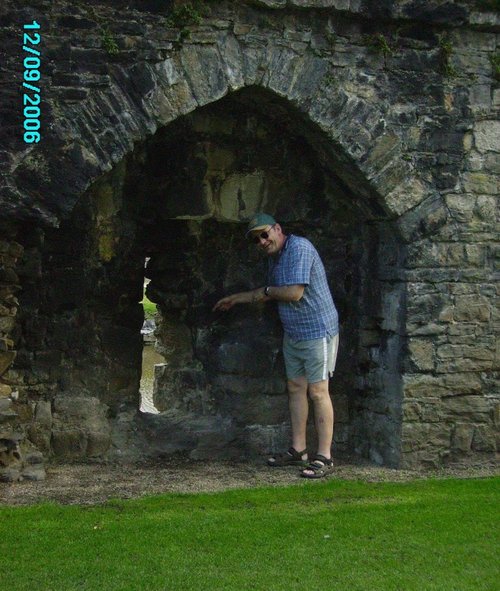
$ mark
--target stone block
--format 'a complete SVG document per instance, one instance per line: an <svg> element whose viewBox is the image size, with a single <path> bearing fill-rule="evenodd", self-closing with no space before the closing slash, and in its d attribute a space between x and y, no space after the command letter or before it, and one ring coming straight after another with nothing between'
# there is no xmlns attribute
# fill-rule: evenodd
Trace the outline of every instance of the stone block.
<svg viewBox="0 0 500 591"><path fill-rule="evenodd" d="M493 90L493 106L498 107L500 106L500 88L498 88Z"/></svg>
<svg viewBox="0 0 500 591"><path fill-rule="evenodd" d="M0 352L3 352L8 351L13 349L14 345L14 341L8 338L0 338Z"/></svg>
<svg viewBox="0 0 500 591"><path fill-rule="evenodd" d="M86 457L96 457L103 456L107 452L110 447L111 443L111 431L109 430L105 432L101 431L90 431L86 434L87 438Z"/></svg>
<svg viewBox="0 0 500 591"><path fill-rule="evenodd" d="M240 221L249 217L258 211L266 209L267 198L266 181L265 175L263 171L255 171L247 174L233 174L228 176L223 183L220 190L220 194L217 198L218 204L214 204L216 211L216 216L222 220L227 221Z"/></svg>
<svg viewBox="0 0 500 591"><path fill-rule="evenodd" d="M153 401L157 409L161 411L189 406L191 408L196 405L201 411L207 398L206 387L206 376L203 371L187 367L178 368L169 366L171 364L155 364L155 375L153 395Z"/></svg>
<svg viewBox="0 0 500 591"><path fill-rule="evenodd" d="M36 404L33 423L28 428L28 436L30 441L39 449L44 452L50 452L52 420L51 403L48 401L40 401Z"/></svg>
<svg viewBox="0 0 500 591"><path fill-rule="evenodd" d="M95 456L95 450L107 449L105 442L110 442L111 427L107 419L107 413L108 407L95 398L88 397L73 397L61 395L54 398L54 411L52 415L52 433L51 442L54 453L58 456L66 458L85 457L89 451Z"/></svg>
<svg viewBox="0 0 500 591"><path fill-rule="evenodd" d="M386 201L387 205L394 214L401 215L424 201L428 195L425 187L421 181L415 178L412 178L407 180L402 184L398 186L388 194Z"/></svg>
<svg viewBox="0 0 500 591"><path fill-rule="evenodd" d="M24 469L21 474L23 480L34 481L42 481L46 479L46 473L45 469L43 465L37 465L35 466L30 466Z"/></svg>
<svg viewBox="0 0 500 591"><path fill-rule="evenodd" d="M405 405L407 404L409 398L424 398L433 392L435 392L437 388L443 388L443 381L431 375L425 374L408 374L408 373L403 376L403 389L405 400Z"/></svg>
<svg viewBox="0 0 500 591"><path fill-rule="evenodd" d="M491 315L491 305L488 299L479 295L464 295L462 296L456 296L455 301L454 318L456 321L471 322L489 322Z"/></svg>
<svg viewBox="0 0 500 591"><path fill-rule="evenodd" d="M449 344L438 345L436 351L437 357L444 360L449 359L453 359L457 360L464 359L469 359L483 361L493 361L495 352L489 345L479 346L468 346Z"/></svg>
<svg viewBox="0 0 500 591"><path fill-rule="evenodd" d="M2 397L4 398L0 398L0 413L3 413L11 409L12 405L12 401L10 398Z"/></svg>
<svg viewBox="0 0 500 591"><path fill-rule="evenodd" d="M189 71L191 74L189 78L191 85L191 90L195 98L199 105L204 105L225 95L227 91L227 82L223 73L220 54L218 52L217 48L210 46L188 46L184 47L181 53L181 61L185 71Z"/></svg>
<svg viewBox="0 0 500 591"><path fill-rule="evenodd" d="M424 401L421 402L421 420L425 423L437 423L441 422L443 418L442 407L442 402L440 398L427 397Z"/></svg>
<svg viewBox="0 0 500 591"><path fill-rule="evenodd" d="M451 426L445 425L441 423L425 424L427 423L404 423L402 430L402 450L404 453L408 452L423 451L421 450L429 451L449 449L451 440Z"/></svg>
<svg viewBox="0 0 500 591"><path fill-rule="evenodd" d="M483 167L486 172L491 173L498 175L500 174L500 153L487 153L484 158Z"/></svg>
<svg viewBox="0 0 500 591"><path fill-rule="evenodd" d="M500 189L498 176L481 172L468 172L463 174L463 184L464 190L468 193L498 195Z"/></svg>
<svg viewBox="0 0 500 591"><path fill-rule="evenodd" d="M490 151L496 152L500 152L500 121L496 120L484 120L476 123L474 129L474 136L475 146L478 151L482 153Z"/></svg>
<svg viewBox="0 0 500 591"><path fill-rule="evenodd" d="M0 317L0 333L9 334L11 333L15 325L16 321L16 320L14 316L2 316L4 317Z"/></svg>
<svg viewBox="0 0 500 591"><path fill-rule="evenodd" d="M479 425L474 428L474 432L471 446L474 451L479 452L496 452L496 435L494 430L491 426L487 425Z"/></svg>
<svg viewBox="0 0 500 591"><path fill-rule="evenodd" d="M409 290L407 306L408 316L412 323L418 323L427 324L435 320L438 316L442 308L449 303L449 298L447 298L445 294L437 293L432 293L428 294L424 293L420 293L417 291Z"/></svg>
<svg viewBox="0 0 500 591"><path fill-rule="evenodd" d="M0 482L10 483L11 482L17 482L22 480L21 473L21 469L10 468L6 468L2 469L0 466Z"/></svg>
<svg viewBox="0 0 500 591"><path fill-rule="evenodd" d="M451 447L452 451L468 452L471 451L471 448L474 430L474 426L470 424L466 423L456 423L452 434Z"/></svg>
<svg viewBox="0 0 500 591"><path fill-rule="evenodd" d="M53 451L56 456L67 459L74 458L84 458L87 447L87 439L85 435L81 430L75 429L67 429L63 430L55 429L52 431L51 446Z"/></svg>
<svg viewBox="0 0 500 591"><path fill-rule="evenodd" d="M491 222L496 219L498 207L498 197L491 195L478 195L476 205L474 209L474 214L481 220Z"/></svg>
<svg viewBox="0 0 500 591"><path fill-rule="evenodd" d="M10 385L0 383L0 399L4 397L8 397L10 396L12 392L12 389Z"/></svg>
<svg viewBox="0 0 500 591"><path fill-rule="evenodd" d="M491 404L488 400L481 396L472 396L465 395L461 396L448 397L443 399L443 416L450 419L462 419L463 422L483 422L487 420L491 412Z"/></svg>
<svg viewBox="0 0 500 591"><path fill-rule="evenodd" d="M366 163L369 167L375 170L380 170L391 161L391 159L399 155L396 153L401 151L401 140L395 133L387 133L375 139L373 143L373 148L369 153Z"/></svg>
<svg viewBox="0 0 500 591"><path fill-rule="evenodd" d="M421 420L422 416L422 407L418 402L409 400L411 401L405 401L403 408L403 422L417 422Z"/></svg>
<svg viewBox="0 0 500 591"><path fill-rule="evenodd" d="M51 401L40 401L36 403L34 417L35 421L39 424L50 428L52 424L52 416Z"/></svg>
<svg viewBox="0 0 500 591"><path fill-rule="evenodd" d="M469 372L488 371L492 369L494 365L493 359L461 358L449 358L451 359L437 360L435 371L439 374L447 374L455 372Z"/></svg>
<svg viewBox="0 0 500 591"><path fill-rule="evenodd" d="M496 402L493 407L493 421L495 426L499 431L500 429L500 402Z"/></svg>
<svg viewBox="0 0 500 591"><path fill-rule="evenodd" d="M221 54L224 69L230 89L233 91L242 88L244 84L242 53L240 45L233 35L224 35L222 41L220 33L218 35L217 43ZM227 29L227 24L223 26Z"/></svg>
<svg viewBox="0 0 500 591"><path fill-rule="evenodd" d="M422 337L429 336L442 335L447 332L447 327L442 324L438 324L431 322L432 323L421 325L407 325L407 332L408 336L415 337ZM453 319L447 320L448 317L446 313L447 308L444 308L439 317L439 322L451 322Z"/></svg>
<svg viewBox="0 0 500 591"><path fill-rule="evenodd" d="M471 194L456 194L452 193L445 196L445 200L448 207L453 218L460 222L466 222L471 220L473 215L473 210L476 203L476 196Z"/></svg>
<svg viewBox="0 0 500 591"><path fill-rule="evenodd" d="M39 465L44 463L44 458L42 453L38 451L31 451L33 452L28 452L24 457L24 461L25 465Z"/></svg>
<svg viewBox="0 0 500 591"><path fill-rule="evenodd" d="M408 347L410 355L410 358L417 370L423 371L434 370L434 347L432 341L425 339L410 338L408 342Z"/></svg>
<svg viewBox="0 0 500 591"><path fill-rule="evenodd" d="M440 312L438 318L440 322L449 323L455 322L454 321L454 306L445 306Z"/></svg>
<svg viewBox="0 0 500 591"><path fill-rule="evenodd" d="M68 394L56 396L53 403L53 420L64 419L68 421L74 421L81 425L81 421L98 422L105 421L107 411L107 407L94 397L72 396Z"/></svg>

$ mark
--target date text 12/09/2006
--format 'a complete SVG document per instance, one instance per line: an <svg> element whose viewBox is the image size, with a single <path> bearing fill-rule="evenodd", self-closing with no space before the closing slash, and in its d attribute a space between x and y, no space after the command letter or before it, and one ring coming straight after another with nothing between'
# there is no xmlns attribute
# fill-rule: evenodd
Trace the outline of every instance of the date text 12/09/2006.
<svg viewBox="0 0 500 591"><path fill-rule="evenodd" d="M37 143L41 140L40 129L41 125L40 120L41 111L40 108L40 67L41 63L39 46L41 41L40 26L35 20L32 23L23 25L23 45L24 59L23 88L25 89L23 94L24 138L24 143Z"/></svg>

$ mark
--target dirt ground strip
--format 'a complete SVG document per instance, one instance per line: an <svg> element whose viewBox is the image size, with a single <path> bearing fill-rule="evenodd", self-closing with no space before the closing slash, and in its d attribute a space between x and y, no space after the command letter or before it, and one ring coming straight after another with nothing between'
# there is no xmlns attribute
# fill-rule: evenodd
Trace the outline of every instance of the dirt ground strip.
<svg viewBox="0 0 500 591"><path fill-rule="evenodd" d="M125 499L167 493L181 493L214 492L238 488L251 488L267 486L305 485L311 481L299 477L298 468L269 468L262 462L232 462L212 461L208 462L194 461L181 458L170 458L161 462L137 465L114 465L98 463L47 465L47 480L37 482L25 481L9 484L0 484L0 504L15 505L28 505L43 502L88 505L99 504L115 498ZM459 467L428 471L395 470L352 461L336 460L336 472L328 479L359 480L370 482L403 482L416 479L437 478L471 478L488 477L500 474L499 466L492 464L469 467Z"/></svg>

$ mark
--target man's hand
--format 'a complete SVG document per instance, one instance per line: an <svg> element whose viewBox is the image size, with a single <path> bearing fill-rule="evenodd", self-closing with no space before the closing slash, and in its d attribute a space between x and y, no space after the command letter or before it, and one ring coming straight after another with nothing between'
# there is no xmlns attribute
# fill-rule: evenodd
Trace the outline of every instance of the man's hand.
<svg viewBox="0 0 500 591"><path fill-rule="evenodd" d="M246 303L250 303L254 300L252 295L253 291L248 292L240 292L223 298L216 303L212 310L213 311L226 311L233 307L235 304Z"/></svg>

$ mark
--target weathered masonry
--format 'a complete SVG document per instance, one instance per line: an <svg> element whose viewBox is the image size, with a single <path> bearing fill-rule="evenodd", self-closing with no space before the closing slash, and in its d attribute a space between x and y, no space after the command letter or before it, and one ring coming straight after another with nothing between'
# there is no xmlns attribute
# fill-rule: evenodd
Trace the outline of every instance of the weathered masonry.
<svg viewBox="0 0 500 591"><path fill-rule="evenodd" d="M244 239L245 221L258 209L275 214L287 231L308 236L322 255L341 317L341 350L331 390L336 410L335 452L355 454L386 465L406 467L492 460L496 455L500 417L498 325L498 184L500 168L500 22L495 1L287 0L184 2L94 0L83 3L34 0L28 6L5 0L0 11L2 58L0 148L0 467L4 479L35 478L41 457L134 459L183 451L195 458L255 456L286 445L289 433L279 323L273 306L239 308L218 316L210 310L221 294L264 284L265 263ZM22 60L19 42L22 25L35 19L41 25L41 142L25 145L22 134ZM157 367L154 399L160 415L139 412L143 311L140 303L145 276L149 279L148 296L158 305L160 320L156 346L167 362Z"/></svg>

